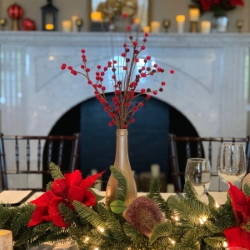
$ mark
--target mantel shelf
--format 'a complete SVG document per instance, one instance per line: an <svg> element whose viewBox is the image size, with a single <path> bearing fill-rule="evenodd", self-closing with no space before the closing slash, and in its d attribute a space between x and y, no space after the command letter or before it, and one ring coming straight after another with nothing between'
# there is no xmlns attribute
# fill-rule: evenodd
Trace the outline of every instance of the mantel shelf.
<svg viewBox="0 0 250 250"><path fill-rule="evenodd" d="M68 33L62 32L53 32L31 31L0 31L0 45L3 44L35 45L62 46L110 46L111 42L114 42L114 46L120 44L128 39L129 33L91 32ZM158 34L150 34L151 39L148 39L147 46L154 47L204 47L239 47L243 46L245 47L250 45L250 33L230 33L216 34L186 33L182 34L172 33L160 33ZM141 32L140 37L144 36ZM135 37L138 34L134 34Z"/></svg>

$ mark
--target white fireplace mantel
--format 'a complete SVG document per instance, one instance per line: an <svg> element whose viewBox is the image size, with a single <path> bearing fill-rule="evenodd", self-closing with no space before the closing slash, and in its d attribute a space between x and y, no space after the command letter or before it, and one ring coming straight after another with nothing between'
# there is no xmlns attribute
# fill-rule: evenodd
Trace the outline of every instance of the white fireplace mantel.
<svg viewBox="0 0 250 250"><path fill-rule="evenodd" d="M86 83L85 79L80 76L74 77L69 72L61 71L60 66L65 62L77 68L81 63L81 49L86 48L90 68L95 68L97 64L105 65L108 60L114 56L119 56L122 50L122 45L129 35L120 33L95 33L91 32L73 33L49 32L12 32L4 31L0 33L1 100L1 131L6 134L13 134L46 135L61 116L71 108L81 102L93 97L93 91ZM168 103L183 113L192 123L201 136L246 136L247 120L247 98L249 82L249 56L250 34L177 34L162 33L149 36L144 55L151 55L153 60L165 69L164 73L143 82L141 87L156 86L163 80L168 81L164 92L155 97ZM172 75L168 74L170 69L174 69L176 73ZM109 87L108 92L113 90Z"/></svg>

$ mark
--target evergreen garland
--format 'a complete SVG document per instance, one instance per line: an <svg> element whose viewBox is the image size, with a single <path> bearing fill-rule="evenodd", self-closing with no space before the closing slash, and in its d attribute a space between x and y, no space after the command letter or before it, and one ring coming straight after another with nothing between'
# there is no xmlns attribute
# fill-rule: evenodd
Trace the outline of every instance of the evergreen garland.
<svg viewBox="0 0 250 250"><path fill-rule="evenodd" d="M93 207L89 207L77 201L73 202L74 210L69 209L65 204L59 203L59 210L69 227L65 228L56 227L52 222L44 222L36 226L30 227L26 227L36 206L30 204L25 204L19 207L13 207L0 205L0 228L11 230L13 232L14 250L21 250L26 249L27 245L32 246L38 245L48 241L53 242L66 239L71 238L77 241L81 250L90 250L96 247L101 250L133 249L134 250L162 250L167 249L178 250L183 249L187 250L200 249L204 250L217 249L224 249L223 244L226 240L223 234L224 229L232 226L237 225L234 215L229 197L224 205L217 208L214 198L208 193L208 204L201 202L197 197L197 195L190 182L186 182L184 191L185 195L181 194L173 195L166 200L161 196L159 181L153 180L147 197L155 202L165 216L165 221L155 226L152 231L149 237L144 235L126 221L122 213L115 213L103 203L99 202ZM123 202L126 196L126 180L122 173L113 167L111 167L111 171L118 181L119 185L118 197ZM51 165L52 173L53 178L61 178L62 176L59 168L55 165ZM244 189L249 193L249 186Z"/></svg>

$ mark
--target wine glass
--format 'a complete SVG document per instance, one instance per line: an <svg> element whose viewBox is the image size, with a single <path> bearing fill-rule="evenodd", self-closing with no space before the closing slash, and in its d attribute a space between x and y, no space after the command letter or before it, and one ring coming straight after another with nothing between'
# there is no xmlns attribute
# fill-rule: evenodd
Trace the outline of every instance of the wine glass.
<svg viewBox="0 0 250 250"><path fill-rule="evenodd" d="M209 161L203 158L189 158L187 161L185 172L185 181L189 180L197 193L198 197L200 197L207 192L210 185L211 179L211 169Z"/></svg>
<svg viewBox="0 0 250 250"><path fill-rule="evenodd" d="M221 144L220 151L219 151L217 164L218 168L218 173L219 177L222 181L226 183L230 182L234 184L236 184L242 180L246 173L246 161L245 150L245 146L243 143L225 142Z"/></svg>

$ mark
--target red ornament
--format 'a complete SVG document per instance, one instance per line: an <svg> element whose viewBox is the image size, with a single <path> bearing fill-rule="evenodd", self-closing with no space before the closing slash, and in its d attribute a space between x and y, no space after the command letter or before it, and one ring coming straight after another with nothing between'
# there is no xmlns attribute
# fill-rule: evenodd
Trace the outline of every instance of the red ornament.
<svg viewBox="0 0 250 250"><path fill-rule="evenodd" d="M9 7L7 13L8 11L8 14L11 19L21 19L23 16L24 12L22 8L17 4L15 3Z"/></svg>
<svg viewBox="0 0 250 250"><path fill-rule="evenodd" d="M23 16L24 12L22 8L17 4L16 3L12 5L8 8L7 12L9 16L12 20L12 30L20 30L19 23L19 18L20 20Z"/></svg>
<svg viewBox="0 0 250 250"><path fill-rule="evenodd" d="M36 25L34 21L28 18L26 18L22 20L22 25L21 23L22 29L22 30L27 31L37 30L36 29Z"/></svg>

